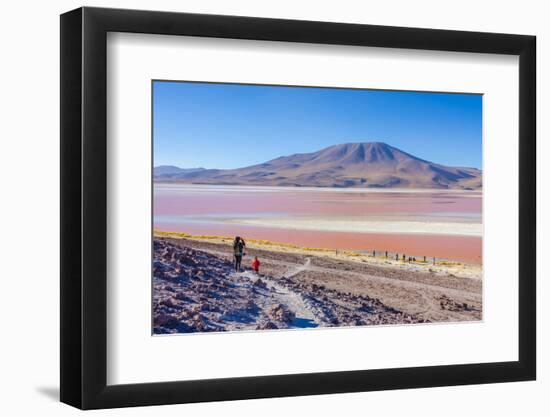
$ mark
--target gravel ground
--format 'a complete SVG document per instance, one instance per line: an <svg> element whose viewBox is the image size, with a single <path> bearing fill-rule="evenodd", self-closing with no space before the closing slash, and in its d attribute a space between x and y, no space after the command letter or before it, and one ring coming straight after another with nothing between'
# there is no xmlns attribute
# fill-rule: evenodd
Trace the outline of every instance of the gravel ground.
<svg viewBox="0 0 550 417"><path fill-rule="evenodd" d="M371 265L350 261L259 249L248 249L243 261L244 272L234 273L232 262L232 249L230 245L192 240L154 237L153 296L154 334L220 331L280 329L425 323L429 322L472 321L482 319L481 292L481 280L423 272L410 271L404 268ZM260 274L256 274L247 267L255 255L262 263Z"/></svg>

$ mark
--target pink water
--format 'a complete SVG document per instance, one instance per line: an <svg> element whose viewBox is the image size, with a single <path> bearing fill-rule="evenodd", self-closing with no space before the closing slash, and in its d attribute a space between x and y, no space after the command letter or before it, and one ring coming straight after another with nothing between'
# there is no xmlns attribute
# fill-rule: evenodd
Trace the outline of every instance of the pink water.
<svg viewBox="0 0 550 417"><path fill-rule="evenodd" d="M194 234L240 236L295 244L301 246L370 251L374 249L378 252L403 253L413 256L423 256L459 260L481 264L482 236L469 236L419 233L374 233L320 230L301 230L297 228L258 226L239 224L239 218L268 218L272 216L290 218L308 216L325 219L360 216L367 218L371 217L419 219L424 222L466 222L481 223L482 193L466 192L413 192L407 191L361 192L345 190L268 188L217 186L197 186L166 184L155 184L154 201L154 227L159 230L184 232Z"/></svg>

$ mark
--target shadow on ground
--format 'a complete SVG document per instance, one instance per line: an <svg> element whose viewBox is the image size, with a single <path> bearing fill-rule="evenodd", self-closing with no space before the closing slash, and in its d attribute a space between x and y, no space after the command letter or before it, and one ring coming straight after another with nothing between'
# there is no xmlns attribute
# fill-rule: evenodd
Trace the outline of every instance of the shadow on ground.
<svg viewBox="0 0 550 417"><path fill-rule="evenodd" d="M59 401L60 392L59 387L55 386L49 386L47 387L36 387L36 391L51 400L55 401Z"/></svg>

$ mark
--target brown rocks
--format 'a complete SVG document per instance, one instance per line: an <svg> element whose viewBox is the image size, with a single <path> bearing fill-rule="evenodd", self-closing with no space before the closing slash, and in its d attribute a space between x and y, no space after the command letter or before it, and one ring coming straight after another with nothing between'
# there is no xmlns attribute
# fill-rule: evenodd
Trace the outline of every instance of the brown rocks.
<svg viewBox="0 0 550 417"><path fill-rule="evenodd" d="M445 295L443 295L439 297L440 304L439 302L441 310L446 310L456 312L471 310L467 303L458 303L449 297Z"/></svg>
<svg viewBox="0 0 550 417"><path fill-rule="evenodd" d="M278 329L277 325L270 321L266 321L268 322L263 322L259 324L256 328L256 330L265 330Z"/></svg>
<svg viewBox="0 0 550 417"><path fill-rule="evenodd" d="M268 308L267 313L271 319L285 323L291 322L295 317L294 313L292 312L286 307L281 304L272 305L272 306Z"/></svg>
<svg viewBox="0 0 550 417"><path fill-rule="evenodd" d="M267 288L267 284L259 278L258 277L253 283L254 286L262 288Z"/></svg>
<svg viewBox="0 0 550 417"><path fill-rule="evenodd" d="M177 304L175 303L173 298L171 296L170 298L166 298L160 301L159 304L168 307L172 308L176 307Z"/></svg>
<svg viewBox="0 0 550 417"><path fill-rule="evenodd" d="M154 322L155 326L165 327L169 327L169 328L177 326L179 322L177 318L169 314L166 314L162 313L158 315L155 318Z"/></svg>

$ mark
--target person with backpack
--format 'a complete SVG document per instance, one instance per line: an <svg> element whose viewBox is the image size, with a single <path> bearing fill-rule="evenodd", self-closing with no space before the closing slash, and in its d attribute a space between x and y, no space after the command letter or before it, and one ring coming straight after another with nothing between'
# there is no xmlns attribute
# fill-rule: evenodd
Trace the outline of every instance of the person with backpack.
<svg viewBox="0 0 550 417"><path fill-rule="evenodd" d="M244 249L246 245L244 240L240 237L236 236L234 240L233 245L235 264L235 272L240 272L241 268L241 266L242 258L244 254Z"/></svg>

